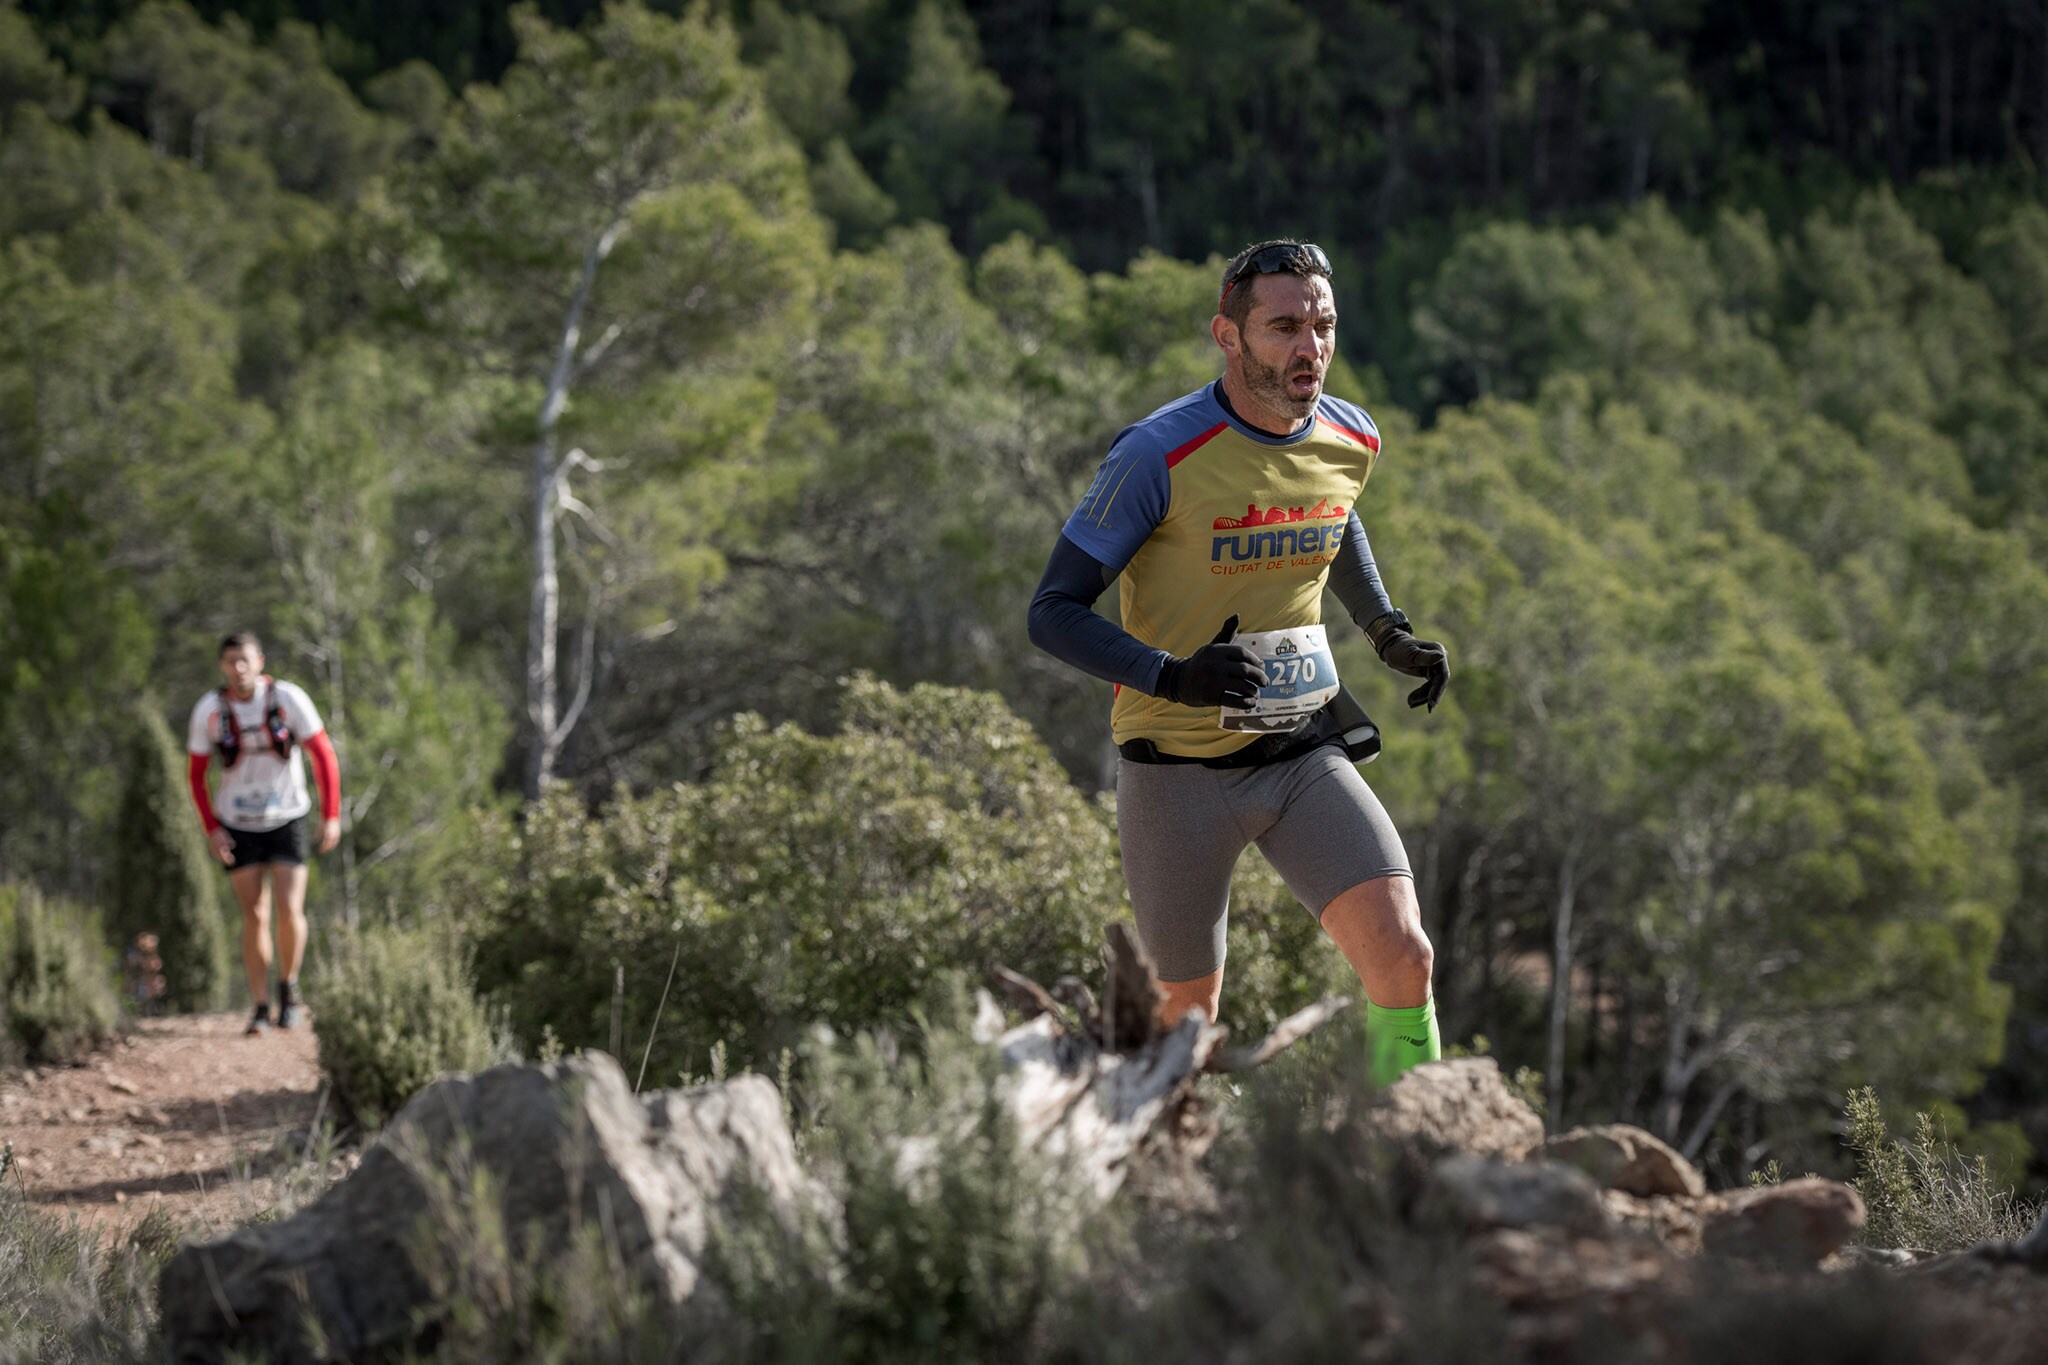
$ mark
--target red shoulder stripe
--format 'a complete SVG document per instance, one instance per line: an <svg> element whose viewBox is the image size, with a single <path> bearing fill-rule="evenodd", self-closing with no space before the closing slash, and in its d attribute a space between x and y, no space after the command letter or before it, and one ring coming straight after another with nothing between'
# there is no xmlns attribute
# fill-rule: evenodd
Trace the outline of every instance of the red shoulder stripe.
<svg viewBox="0 0 2048 1365"><path fill-rule="evenodd" d="M1226 429L1226 423L1220 422L1165 455L1165 462L1168 469L1172 468L1220 433Z"/></svg>
<svg viewBox="0 0 2048 1365"><path fill-rule="evenodd" d="M1365 446L1376 455L1380 450L1380 441L1377 435L1348 428L1329 420L1326 416L1320 419L1334 430Z"/></svg>

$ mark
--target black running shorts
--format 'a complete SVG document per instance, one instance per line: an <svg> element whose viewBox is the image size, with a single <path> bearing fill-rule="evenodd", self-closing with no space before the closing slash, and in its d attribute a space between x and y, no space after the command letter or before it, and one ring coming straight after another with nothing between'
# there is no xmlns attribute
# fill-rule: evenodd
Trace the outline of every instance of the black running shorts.
<svg viewBox="0 0 2048 1365"><path fill-rule="evenodd" d="M274 829L263 831L245 831L223 826L232 841L233 861L227 865L229 871L269 864L302 864L306 863L309 841L306 816L300 816Z"/></svg>

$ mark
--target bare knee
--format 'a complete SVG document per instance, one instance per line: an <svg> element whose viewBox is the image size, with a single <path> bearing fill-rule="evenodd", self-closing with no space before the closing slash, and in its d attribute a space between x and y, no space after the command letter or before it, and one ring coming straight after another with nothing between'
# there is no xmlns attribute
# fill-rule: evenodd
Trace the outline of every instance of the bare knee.
<svg viewBox="0 0 2048 1365"><path fill-rule="evenodd" d="M1433 946L1419 927L1410 927L1409 931L1400 935L1389 955L1389 970L1402 984L1426 994L1433 977L1434 957Z"/></svg>

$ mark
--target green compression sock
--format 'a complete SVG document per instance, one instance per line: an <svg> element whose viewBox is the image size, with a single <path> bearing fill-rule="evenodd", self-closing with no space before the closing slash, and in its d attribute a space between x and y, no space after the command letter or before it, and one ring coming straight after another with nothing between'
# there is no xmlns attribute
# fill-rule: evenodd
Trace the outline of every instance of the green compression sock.
<svg viewBox="0 0 2048 1365"><path fill-rule="evenodd" d="M1418 1064L1441 1058L1441 1043L1432 999L1420 1007L1388 1008L1367 1001L1368 1044L1372 1078L1375 1086L1384 1087Z"/></svg>

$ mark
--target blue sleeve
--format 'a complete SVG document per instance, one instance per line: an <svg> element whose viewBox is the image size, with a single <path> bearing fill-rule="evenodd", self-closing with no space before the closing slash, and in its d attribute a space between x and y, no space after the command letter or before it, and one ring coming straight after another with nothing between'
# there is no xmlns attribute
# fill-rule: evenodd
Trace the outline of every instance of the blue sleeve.
<svg viewBox="0 0 2048 1365"><path fill-rule="evenodd" d="M1395 610L1390 597L1381 580L1365 530L1354 508L1348 519L1337 557L1331 568L1329 586L1356 624L1362 629L1379 617Z"/></svg>
<svg viewBox="0 0 2048 1365"><path fill-rule="evenodd" d="M1125 432L1112 446L1096 476L1063 528L1063 537L1114 572L1122 571L1167 513L1172 491L1164 453L1155 440L1135 430Z"/></svg>
<svg viewBox="0 0 2048 1365"><path fill-rule="evenodd" d="M1094 611L1093 604L1117 572L1062 533L1052 553L1029 608L1028 627L1032 643L1054 657L1096 677L1152 695L1155 691L1161 668L1171 655L1143 643Z"/></svg>

